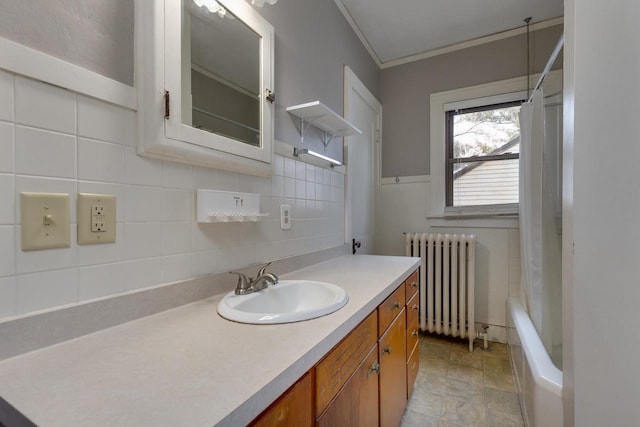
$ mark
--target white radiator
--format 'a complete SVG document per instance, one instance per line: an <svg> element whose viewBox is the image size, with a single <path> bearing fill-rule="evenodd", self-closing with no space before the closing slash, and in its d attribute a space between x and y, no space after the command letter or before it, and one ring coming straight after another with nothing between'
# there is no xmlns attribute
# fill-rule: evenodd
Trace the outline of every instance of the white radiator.
<svg viewBox="0 0 640 427"><path fill-rule="evenodd" d="M406 233L406 256L421 257L421 264L419 282L420 300L420 330L469 339L469 350L473 351L473 342L476 337L474 318L474 299L475 247L476 239L475 235L456 234Z"/></svg>

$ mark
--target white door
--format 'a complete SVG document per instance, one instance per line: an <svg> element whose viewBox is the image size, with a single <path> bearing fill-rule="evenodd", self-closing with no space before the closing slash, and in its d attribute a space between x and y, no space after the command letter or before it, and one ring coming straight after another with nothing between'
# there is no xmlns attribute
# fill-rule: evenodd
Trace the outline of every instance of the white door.
<svg viewBox="0 0 640 427"><path fill-rule="evenodd" d="M345 240L347 244L354 246L358 254L373 254L377 253L375 234L375 196L378 184L379 168L379 140L381 133L381 124L382 106L358 78L349 67L345 66L344 89L344 118L361 130L362 134L345 138L346 187L345 198Z"/></svg>

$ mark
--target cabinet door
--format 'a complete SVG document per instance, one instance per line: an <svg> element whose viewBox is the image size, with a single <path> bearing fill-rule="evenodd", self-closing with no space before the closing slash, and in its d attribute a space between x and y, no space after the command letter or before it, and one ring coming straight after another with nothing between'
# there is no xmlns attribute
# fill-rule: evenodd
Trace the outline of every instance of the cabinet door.
<svg viewBox="0 0 640 427"><path fill-rule="evenodd" d="M355 427L359 426L363 427L378 426L378 374L379 370L377 346L374 345L367 356L360 365L353 375L323 413L317 419L316 425L320 427L329 427L344 426Z"/></svg>
<svg viewBox="0 0 640 427"><path fill-rule="evenodd" d="M416 345L411 353L407 362L407 398L408 400L412 392L414 383L418 373L419 367L419 345Z"/></svg>
<svg viewBox="0 0 640 427"><path fill-rule="evenodd" d="M308 427L312 426L313 417L312 400L312 388L311 375L308 373L293 386L284 394L262 414L251 423L251 427Z"/></svg>
<svg viewBox="0 0 640 427"><path fill-rule="evenodd" d="M406 405L407 397L406 347L406 320L404 306L402 311L395 319L389 328L379 340L380 380L380 427L397 427L400 423Z"/></svg>

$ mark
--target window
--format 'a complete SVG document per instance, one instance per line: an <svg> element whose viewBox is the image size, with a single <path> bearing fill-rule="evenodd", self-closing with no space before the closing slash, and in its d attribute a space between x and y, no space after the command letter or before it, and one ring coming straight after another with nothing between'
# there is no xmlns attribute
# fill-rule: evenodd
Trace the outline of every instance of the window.
<svg viewBox="0 0 640 427"><path fill-rule="evenodd" d="M519 160L520 132L519 115L521 100L453 109L445 112L446 124L445 134L446 142L445 182L446 186L445 203L446 208L456 208L468 206L507 205L517 204L519 199Z"/></svg>

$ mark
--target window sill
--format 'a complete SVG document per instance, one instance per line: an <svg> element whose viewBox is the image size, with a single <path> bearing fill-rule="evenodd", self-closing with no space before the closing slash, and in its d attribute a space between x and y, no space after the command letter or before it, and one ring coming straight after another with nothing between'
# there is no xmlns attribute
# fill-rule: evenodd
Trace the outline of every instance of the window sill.
<svg viewBox="0 0 640 427"><path fill-rule="evenodd" d="M519 228L518 207L517 203L512 205L476 206L450 208L445 208L443 212L428 216L427 217L432 227L489 228Z"/></svg>

